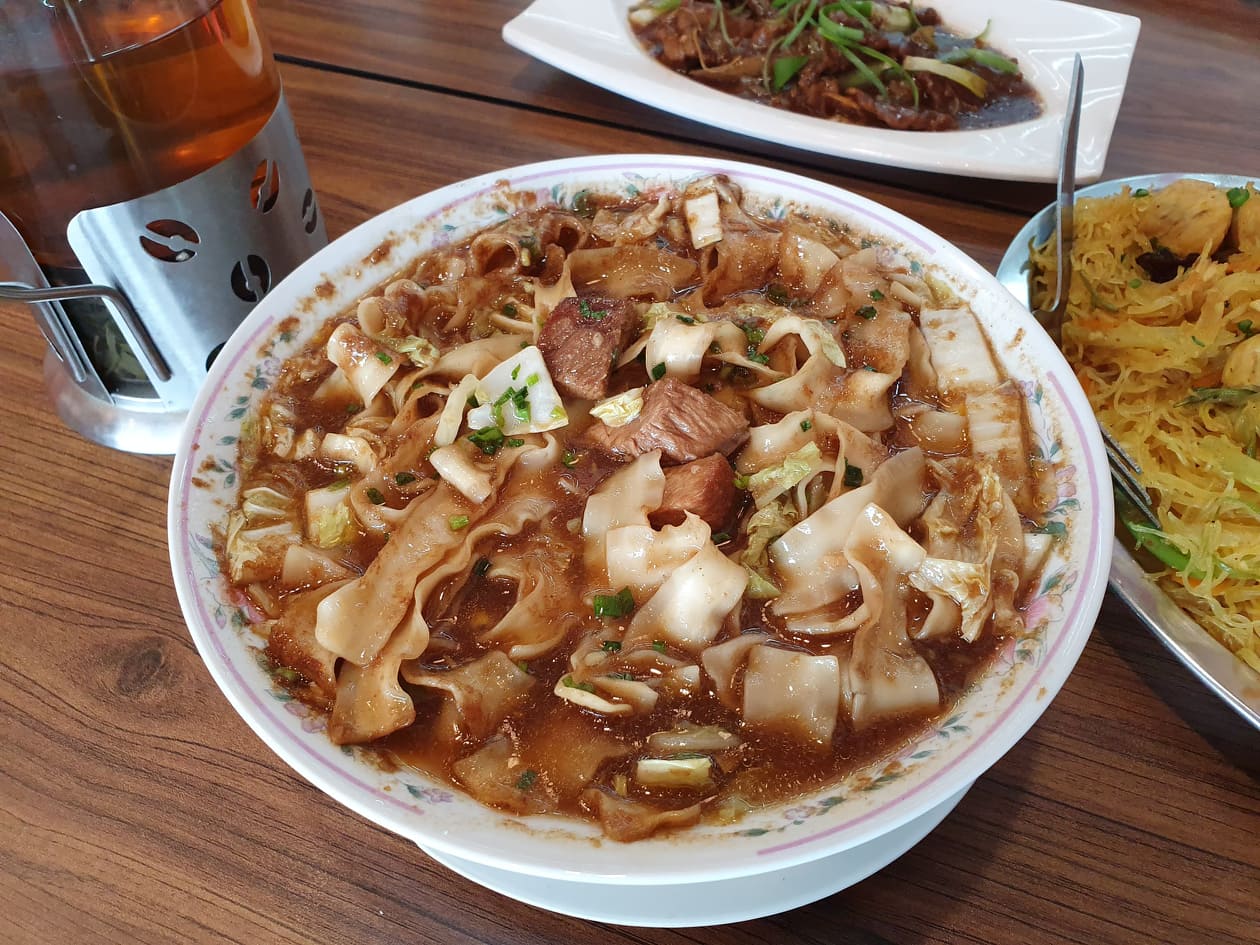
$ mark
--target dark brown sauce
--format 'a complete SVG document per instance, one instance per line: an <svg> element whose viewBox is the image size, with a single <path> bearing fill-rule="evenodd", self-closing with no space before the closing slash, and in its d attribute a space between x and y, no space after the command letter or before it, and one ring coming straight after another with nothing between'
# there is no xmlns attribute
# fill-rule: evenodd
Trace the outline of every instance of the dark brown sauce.
<svg viewBox="0 0 1260 945"><path fill-rule="evenodd" d="M571 525L582 517L587 496L624 463L589 446L584 437L585 410L574 404L572 424L553 432L567 460L536 482L536 488L555 504L550 517L514 536L485 538L474 550L469 573L449 580L426 599L424 614L434 640L415 668L434 672L466 665L489 651L476 635L495 625L515 600L512 582L494 575L495 563L542 544L553 554L572 556L572 591L555 619L573 624L565 641L524 667L536 681L527 698L505 718L498 731L510 739L523 768L534 773L555 810L575 816L589 816L565 776L566 754L574 745L615 735L627 752L602 764L594 783L607 790L621 774L628 795L674 809L728 793L755 805L790 799L835 781L858 766L894 753L934 723L985 669L1006 638L988 631L973 645L954 639L913 644L933 668L942 696L942 712L892 720L856 733L842 715L829 746L809 746L790 736L750 727L718 698L706 674L687 700L661 699L656 711L627 717L597 715L557 698L552 690L570 672L569 655L581 641L600 631L623 630L632 618L598 618L591 611L591 596L618 590L581 584L583 540ZM652 733L672 730L682 722L718 726L742 739L740 747L714 753L713 782L697 790L652 790L636 783L633 770ZM481 745L465 735L452 736L443 726L444 695L436 689L406 685L416 707L416 722L376 742L386 762L411 766L458 785L451 766ZM287 364L267 402L292 412L295 430L341 431L362 405L347 399L318 401L312 396L332 371L322 348L340 317L326 325L305 352ZM282 460L264 455L256 468L246 473L241 487L269 483L296 497L349 475L346 468L322 459ZM791 635L766 602L746 598L723 627L716 643L754 629L772 633L783 646L822 655L844 646L843 638ZM775 422L782 416L744 401L755 375L743 368L710 364L693 386L746 411L756 425ZM357 574L367 569L387 538L365 532L331 554ZM527 273L488 277L478 291L497 306L514 296ZM409 277L419 283L436 278L446 258L468 259L470 243L418 261ZM650 383L641 358L615 372L610 388L613 393ZM722 549L729 556L744 548L745 539L734 526L754 511L746 493ZM443 347L469 340L464 330L442 330L431 321L416 327ZM923 594L907 588L910 630L922 624L929 603ZM903 423L885 433L884 444L894 451L909 447ZM381 498L386 506L399 508L408 495L387 482ZM744 298L767 299L782 289L765 283L744 291ZM912 403L903 378L891 396L894 409ZM839 617L861 604L860 591L835 604ZM587 220L598 209L620 206L616 201L592 198L584 213ZM411 472L420 479L435 475L426 461ZM696 255L687 245L670 246L678 255ZM645 194L625 207L655 200L657 195ZM285 592L273 583L267 590L282 600ZM682 299L696 288L688 285L678 296ZM856 241L837 234L836 244ZM532 216L519 221L527 231Z"/></svg>
<svg viewBox="0 0 1260 945"><path fill-rule="evenodd" d="M713 0L683 0L675 8L662 10L660 4L642 3L631 14L632 29L646 51L668 68L715 89L780 109L845 123L912 131L968 130L1016 124L1040 116L1043 107L1035 90L1025 81L1015 62L989 48L980 37L963 37L943 26L936 10L894 4L912 24L903 26L851 16L831 5L820 9L803 1L775 4L759 0L734 5ZM902 66L909 58L936 60L971 74L969 81L982 83L984 94L980 96L970 85L930 71L906 71ZM848 39L838 43L827 36L830 27L848 31ZM636 23L636 16L651 11L658 12L648 23Z"/></svg>

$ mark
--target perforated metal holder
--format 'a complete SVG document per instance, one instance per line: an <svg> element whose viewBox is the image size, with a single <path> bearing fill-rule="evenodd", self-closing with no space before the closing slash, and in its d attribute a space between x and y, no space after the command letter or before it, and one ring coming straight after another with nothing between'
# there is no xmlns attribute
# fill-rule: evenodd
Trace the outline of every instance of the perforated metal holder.
<svg viewBox="0 0 1260 945"><path fill-rule="evenodd" d="M0 214L0 259L8 264L10 282L0 283L0 297L30 302L49 346L43 373L57 411L66 424L88 438L113 448L142 453L173 453L186 416L218 350L259 300L285 275L327 243L327 236L284 96L259 134L231 156L181 183L135 199L79 212L69 223L68 239L90 285L51 288L12 224ZM104 306L107 320L124 340L145 378L128 384L101 375L62 301L86 298Z"/></svg>

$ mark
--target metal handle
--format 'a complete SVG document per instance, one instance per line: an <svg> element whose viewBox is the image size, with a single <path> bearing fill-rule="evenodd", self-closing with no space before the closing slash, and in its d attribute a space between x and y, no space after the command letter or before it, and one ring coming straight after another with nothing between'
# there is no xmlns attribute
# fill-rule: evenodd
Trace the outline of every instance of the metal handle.
<svg viewBox="0 0 1260 945"><path fill-rule="evenodd" d="M0 283L0 299L23 302L33 305L39 312L39 303L96 298L102 299L111 304L115 318L135 350L136 355L148 373L160 381L168 381L172 376L171 370L124 294L112 286L97 284L74 286L40 288L18 283ZM61 323L41 319L41 327L49 341L63 361L71 365L78 381L83 381L76 359L66 355L73 350Z"/></svg>

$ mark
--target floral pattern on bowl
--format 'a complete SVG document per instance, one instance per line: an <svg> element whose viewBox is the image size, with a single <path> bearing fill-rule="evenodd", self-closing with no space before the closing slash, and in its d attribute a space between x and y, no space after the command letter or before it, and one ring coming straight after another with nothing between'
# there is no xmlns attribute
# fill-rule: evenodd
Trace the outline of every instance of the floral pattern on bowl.
<svg viewBox="0 0 1260 945"><path fill-rule="evenodd" d="M910 221L862 198L806 179L747 165L692 158L616 156L539 164L469 181L403 204L333 243L272 291L225 346L193 411L173 473L169 525L175 583L194 640L220 687L257 734L303 776L359 814L422 845L479 863L557 879L580 872L588 882L699 882L779 869L864 843L913 819L974 781L1034 722L1074 665L1102 601L1111 528L1102 446L1083 396L1057 350L998 284L959 251ZM590 189L635 193L715 173L727 173L768 212L782 214L794 205L815 207L903 250L949 282L980 316L1009 375L1038 378L1023 385L1038 457L1056 471L1057 500L1042 529L1054 538L1051 556L1026 611L1027 632L996 655L990 672L959 701L951 715L897 754L854 774L844 782L776 807L752 812L733 825L707 825L680 835L621 845L603 843L591 825L553 818L519 818L488 809L415 771L384 771L362 750L331 746L318 719L273 679L252 628L255 619L232 594L221 574L214 540L235 497L237 455L262 395L284 361L324 319L352 303L426 248L458 239L505 216L515 198L572 206ZM363 262L374 247L393 247L372 267ZM436 804L442 807L440 822L425 816Z"/></svg>

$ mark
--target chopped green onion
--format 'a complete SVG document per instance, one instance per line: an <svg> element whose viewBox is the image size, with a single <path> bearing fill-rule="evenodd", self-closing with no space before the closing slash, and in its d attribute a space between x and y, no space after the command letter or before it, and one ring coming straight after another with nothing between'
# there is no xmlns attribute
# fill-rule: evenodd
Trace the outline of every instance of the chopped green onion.
<svg viewBox="0 0 1260 945"><path fill-rule="evenodd" d="M1200 347L1206 347L1205 343L1195 336L1191 336L1191 341L1196 345Z"/></svg>
<svg viewBox="0 0 1260 945"><path fill-rule="evenodd" d="M746 356L749 361L760 364L765 365L769 363L770 359L769 355L759 352L755 347L749 346L747 350Z"/></svg>
<svg viewBox="0 0 1260 945"><path fill-rule="evenodd" d="M527 768L519 777L515 783L516 790L525 791L529 791L533 786L538 776L536 771Z"/></svg>
<svg viewBox="0 0 1260 945"><path fill-rule="evenodd" d="M1250 197L1250 191L1241 187L1234 187L1227 190L1227 198L1231 208L1237 209L1244 205Z"/></svg>
<svg viewBox="0 0 1260 945"><path fill-rule="evenodd" d="M593 599L593 611L595 616L600 617L620 618L626 616L634 610L635 602L628 587L624 587L615 595L595 595Z"/></svg>
<svg viewBox="0 0 1260 945"><path fill-rule="evenodd" d="M482 557L477 561L472 570L475 575L479 576L483 576L487 574L491 566L491 562L488 558Z"/></svg>
<svg viewBox="0 0 1260 945"><path fill-rule="evenodd" d="M742 490L747 490L749 483L749 477L746 475L736 475L734 482L735 488Z"/></svg>
<svg viewBox="0 0 1260 945"><path fill-rule="evenodd" d="M809 56L791 56L775 59L772 66L772 89L776 92L781 91L803 68L809 61Z"/></svg>
<svg viewBox="0 0 1260 945"><path fill-rule="evenodd" d="M1237 326L1238 330L1242 332L1245 337L1249 337L1256 332L1253 326L1253 322L1250 318L1239 322Z"/></svg>
<svg viewBox="0 0 1260 945"><path fill-rule="evenodd" d="M561 457L561 461L564 466L568 468L572 468L578 464L578 455L576 451L572 449L567 449Z"/></svg>
<svg viewBox="0 0 1260 945"><path fill-rule="evenodd" d="M877 289L873 290L869 293L869 298L873 301L882 301L885 297L883 293Z"/></svg>
<svg viewBox="0 0 1260 945"><path fill-rule="evenodd" d="M376 354L377 359L383 364L387 365L392 363L393 359L389 354L383 351L378 351Z"/></svg>
<svg viewBox="0 0 1260 945"><path fill-rule="evenodd" d="M584 691L594 693L596 688L589 682L576 682L571 675L562 678L562 683L565 687L570 688L580 689Z"/></svg>
<svg viewBox="0 0 1260 945"><path fill-rule="evenodd" d="M1075 275L1080 278L1090 295L1092 304L1096 307L1112 312L1118 312L1118 307L1103 300L1094 287L1084 274L1079 272Z"/></svg>
<svg viewBox="0 0 1260 945"><path fill-rule="evenodd" d="M808 432L812 427L812 422L807 419L800 422L800 429L804 432Z"/></svg>
<svg viewBox="0 0 1260 945"><path fill-rule="evenodd" d="M502 313L509 317L515 317L518 312L517 306L512 303L506 303L502 308Z"/></svg>
<svg viewBox="0 0 1260 945"><path fill-rule="evenodd" d="M374 487L370 487L364 491L370 502L375 505L381 505L385 503L385 497L379 490Z"/></svg>
<svg viewBox="0 0 1260 945"><path fill-rule="evenodd" d="M978 65L1007 74L1018 74L1019 68L1016 62L989 49L974 47L967 49L967 57Z"/></svg>
<svg viewBox="0 0 1260 945"><path fill-rule="evenodd" d="M1142 198L1150 196L1150 191L1145 188L1139 188L1132 192L1134 193L1131 195L1136 198Z"/></svg>
<svg viewBox="0 0 1260 945"><path fill-rule="evenodd" d="M460 530L468 526L470 522L469 516L465 515L453 515L448 517L448 524L451 530L456 531Z"/></svg>
<svg viewBox="0 0 1260 945"><path fill-rule="evenodd" d="M592 309L586 300L579 300L579 312L581 317L592 320L601 320L609 314L608 310L600 310Z"/></svg>
<svg viewBox="0 0 1260 945"><path fill-rule="evenodd" d="M365 407L361 404L355 403L351 403L346 405L346 413L350 415L356 414L362 411Z"/></svg>
<svg viewBox="0 0 1260 945"><path fill-rule="evenodd" d="M730 541L731 537L727 532L718 532L711 536L714 543L719 545L724 543Z"/></svg>
<svg viewBox="0 0 1260 945"><path fill-rule="evenodd" d="M777 305L788 306L791 302L791 297L783 286L776 283L771 285L766 288L765 293L766 298L771 302Z"/></svg>
<svg viewBox="0 0 1260 945"><path fill-rule="evenodd" d="M502 430L495 426L491 426L479 430L468 436L469 441L478 446L485 455L494 456L503 444L504 436Z"/></svg>
<svg viewBox="0 0 1260 945"><path fill-rule="evenodd" d="M666 652L666 645L664 641L660 640L657 640L652 643L652 648L657 652L662 654Z"/></svg>
<svg viewBox="0 0 1260 945"><path fill-rule="evenodd" d="M621 650L622 646L621 642L616 640L604 640L601 645L602 649L607 652L617 652Z"/></svg>
<svg viewBox="0 0 1260 945"><path fill-rule="evenodd" d="M1250 387L1240 388L1196 388L1194 393L1175 404L1179 407L1190 406L1205 403L1218 403L1230 406L1237 406L1251 399L1260 393L1260 388Z"/></svg>
<svg viewBox="0 0 1260 945"><path fill-rule="evenodd" d="M653 380L659 380L664 377L666 370L666 365L663 363L657 363L651 370L651 376Z"/></svg>
<svg viewBox="0 0 1260 945"><path fill-rule="evenodd" d="M877 314L877 310L872 306L863 306L857 310L856 314L857 316L867 320L874 319Z"/></svg>
<svg viewBox="0 0 1260 945"><path fill-rule="evenodd" d="M506 440L505 443L507 447L519 447L523 446L525 442L523 438L514 437Z"/></svg>
<svg viewBox="0 0 1260 945"><path fill-rule="evenodd" d="M846 460L843 478L843 484L847 487L853 488L861 486L864 480L864 474L860 468L849 464Z"/></svg>
<svg viewBox="0 0 1260 945"><path fill-rule="evenodd" d="M1128 284L1130 288L1135 289L1140 288L1144 282L1139 278L1135 278L1130 280Z"/></svg>
<svg viewBox="0 0 1260 945"><path fill-rule="evenodd" d="M679 314L675 316L678 321L688 325L694 325L696 321L695 317Z"/></svg>
<svg viewBox="0 0 1260 945"><path fill-rule="evenodd" d="M394 479L396 484L400 486L404 486L416 481L417 477L413 474L409 472L400 472L395 475Z"/></svg>
<svg viewBox="0 0 1260 945"><path fill-rule="evenodd" d="M540 375L536 372L529 375L526 379L526 386L529 387L537 385L540 381Z"/></svg>

